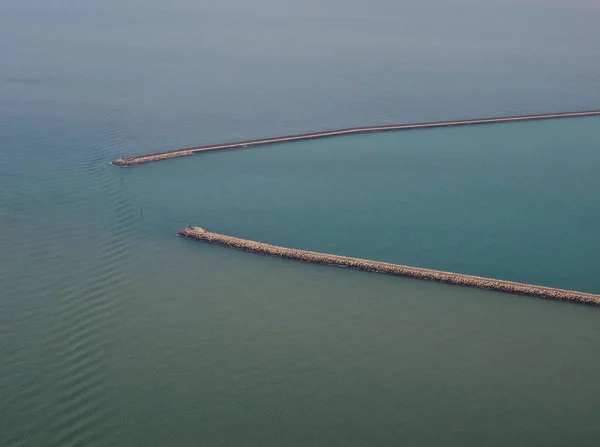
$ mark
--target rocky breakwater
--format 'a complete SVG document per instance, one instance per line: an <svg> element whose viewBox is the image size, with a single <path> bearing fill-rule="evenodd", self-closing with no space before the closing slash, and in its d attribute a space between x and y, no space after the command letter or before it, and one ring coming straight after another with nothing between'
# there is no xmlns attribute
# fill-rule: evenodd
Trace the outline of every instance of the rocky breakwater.
<svg viewBox="0 0 600 447"><path fill-rule="evenodd" d="M406 130L427 129L443 127L465 126L485 124L504 123L577 117L596 116L600 115L600 109L599 110L585 111L530 115L501 117L481 118L461 120L426 122L407 124L398 124L357 127L291 135L220 144L184 148L143 155L119 158L111 163L117 166L131 166L169 159L188 156L205 152L238 149L290 142L357 134Z"/></svg>
<svg viewBox="0 0 600 447"><path fill-rule="evenodd" d="M119 158L113 161L112 164L117 166L128 167L134 166L139 164L143 164L153 162L169 159L183 157L192 155L195 153L191 150L179 150L177 151L169 152L165 152L134 157L125 157Z"/></svg>
<svg viewBox="0 0 600 447"><path fill-rule="evenodd" d="M312 263L329 265L385 274L439 282L453 285L464 286L515 294L532 296L549 299L574 302L597 306L600 306L600 295L574 291L520 283L476 276L434 270L376 261L276 246L272 245L211 232L196 226L190 226L177 233L179 236L213 244L221 245L244 251Z"/></svg>

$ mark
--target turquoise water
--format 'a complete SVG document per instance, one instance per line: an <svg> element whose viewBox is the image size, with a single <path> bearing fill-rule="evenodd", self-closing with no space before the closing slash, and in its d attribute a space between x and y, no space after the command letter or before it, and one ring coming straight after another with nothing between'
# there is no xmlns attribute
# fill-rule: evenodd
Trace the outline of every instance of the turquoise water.
<svg viewBox="0 0 600 447"><path fill-rule="evenodd" d="M599 324L593 308L269 259L178 239L173 232L190 223L225 233L277 244L598 292L599 238L597 231L599 118L368 135L209 154L130 169L116 169L106 162L119 156L190 145L360 125L599 108L600 99L599 9L590 2L429 2L416 6L401 2L309 2L291 6L265 0L206 6L187 1L26 2L0 4L0 161L0 446L133 445L567 445L596 445L600 436L597 420Z"/></svg>
<svg viewBox="0 0 600 447"><path fill-rule="evenodd" d="M600 239L597 233L600 211L595 199L600 195L600 179L595 175L600 162L598 149L600 118L590 118L374 134L310 141L195 156L132 169L113 171L117 183L123 177L123 190L143 212L144 222L170 234L191 223L219 232L281 245L405 264L600 293L600 278L596 275L600 259Z"/></svg>

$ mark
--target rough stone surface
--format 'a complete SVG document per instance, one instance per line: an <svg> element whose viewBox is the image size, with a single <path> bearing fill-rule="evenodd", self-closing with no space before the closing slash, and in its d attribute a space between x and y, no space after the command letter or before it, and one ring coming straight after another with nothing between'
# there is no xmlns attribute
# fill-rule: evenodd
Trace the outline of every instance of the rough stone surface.
<svg viewBox="0 0 600 447"><path fill-rule="evenodd" d="M177 233L180 236L208 243L221 245L244 251L318 264L323 264L391 275L402 276L456 285L536 297L600 306L600 295L581 292L520 283L456 273L413 267L409 266L316 252L283 247L238 238L208 231L196 226L191 226Z"/></svg>

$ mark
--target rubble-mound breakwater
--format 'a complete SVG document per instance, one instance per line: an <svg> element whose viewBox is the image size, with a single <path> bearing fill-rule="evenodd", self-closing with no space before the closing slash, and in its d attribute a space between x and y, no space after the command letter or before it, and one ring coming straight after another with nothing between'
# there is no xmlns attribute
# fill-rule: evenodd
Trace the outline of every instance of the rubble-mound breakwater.
<svg viewBox="0 0 600 447"><path fill-rule="evenodd" d="M111 163L118 166L130 166L192 155L205 152L247 148L271 144L355 134L391 131L407 130L486 124L540 120L575 117L596 116L600 115L600 110L586 111L516 116L484 118L463 120L443 121L362 127L358 127L277 137L220 144L192 147L134 156L119 158Z"/></svg>
<svg viewBox="0 0 600 447"><path fill-rule="evenodd" d="M515 282L422 268L330 254L277 246L211 232L197 226L190 226L177 233L179 236L213 244L221 245L244 251L318 264L322 264L378 273L439 282L449 284L476 288L563 301L568 301L591 305L600 306L600 295Z"/></svg>

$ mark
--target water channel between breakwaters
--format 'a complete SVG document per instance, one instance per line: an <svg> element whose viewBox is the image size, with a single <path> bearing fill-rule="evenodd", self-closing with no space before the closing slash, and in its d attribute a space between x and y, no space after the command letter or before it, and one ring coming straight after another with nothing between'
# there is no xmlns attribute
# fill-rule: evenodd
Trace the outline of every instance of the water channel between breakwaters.
<svg viewBox="0 0 600 447"><path fill-rule="evenodd" d="M596 306L600 306L600 295L576 291L541 286L496 279L415 267L357 258L277 246L259 242L234 237L208 231L200 227L190 226L177 233L181 237L193 239L203 242L220 245L254 253L311 263L350 268L358 270L439 282L448 284L529 296L562 301L567 301Z"/></svg>
<svg viewBox="0 0 600 447"><path fill-rule="evenodd" d="M482 118L463 120L442 121L430 122L349 128L318 132L260 139L177 149L135 156L122 157L115 160L111 163L118 166L132 166L169 159L189 156L204 152L238 149L281 143L355 134L437 128L485 124L519 122L528 121L595 116L600 116L600 110L585 111L553 113L502 117Z"/></svg>

